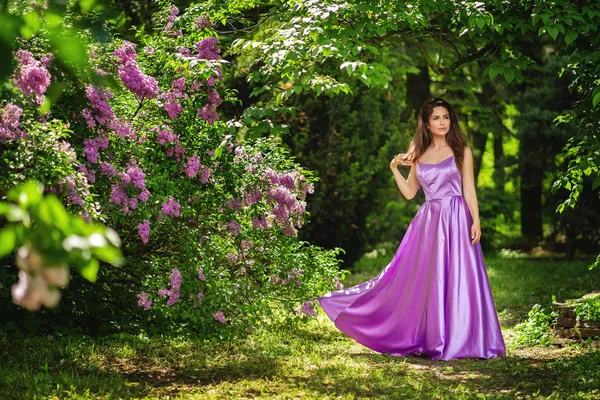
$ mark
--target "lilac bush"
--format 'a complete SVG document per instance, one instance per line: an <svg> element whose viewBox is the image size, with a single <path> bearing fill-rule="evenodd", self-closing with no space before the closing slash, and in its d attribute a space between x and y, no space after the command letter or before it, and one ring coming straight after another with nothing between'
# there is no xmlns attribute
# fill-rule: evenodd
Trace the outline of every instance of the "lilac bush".
<svg viewBox="0 0 600 400"><path fill-rule="evenodd" d="M223 59L218 37L208 16L196 5L182 13L172 6L160 12L164 25L144 42L134 43L114 38L105 44L89 43L89 76L72 92L85 100L78 110L53 108L54 119L68 124L68 134L64 131L65 154L70 154L68 173L56 180L55 188L69 208L87 218L101 220L119 233L130 272L142 280L133 290L137 295L120 301L136 303L142 313L173 319L198 330L249 329L267 319L286 318L304 319L316 316L312 306L317 295L338 287L340 275L336 257L339 250L325 250L297 239L298 231L306 222L306 197L314 191L314 177L291 159L275 137L251 139L256 123L247 117L225 119L218 109L225 102L236 103L235 93L226 88L227 61ZM21 122L22 107L33 109L39 104L52 78L39 56L25 49L17 53L19 63L12 81L24 102L0 104L0 141L14 147L27 143L28 132L39 130L45 123L38 121ZM113 75L118 85L104 86L100 78Z"/></svg>

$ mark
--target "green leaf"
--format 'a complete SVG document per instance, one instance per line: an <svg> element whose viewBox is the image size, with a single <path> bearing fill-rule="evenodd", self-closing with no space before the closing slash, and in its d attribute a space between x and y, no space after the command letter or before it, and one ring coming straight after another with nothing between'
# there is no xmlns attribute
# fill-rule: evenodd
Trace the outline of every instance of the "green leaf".
<svg viewBox="0 0 600 400"><path fill-rule="evenodd" d="M474 27L474 26L477 22L477 17L475 15L471 15L468 19L468 24L470 27Z"/></svg>
<svg viewBox="0 0 600 400"><path fill-rule="evenodd" d="M95 258L90 258L89 262L85 265L82 267L80 272L83 277L89 281L93 283L96 281L99 268L99 263L97 259Z"/></svg>
<svg viewBox="0 0 600 400"><path fill-rule="evenodd" d="M86 13L92 9L95 5L95 0L79 0L79 4L82 12L85 13Z"/></svg>
<svg viewBox="0 0 600 400"><path fill-rule="evenodd" d="M42 184L34 181L29 181L13 188L9 191L8 196L9 199L19 203L20 207L26 208L32 204L37 204L41 200L44 188Z"/></svg>
<svg viewBox="0 0 600 400"><path fill-rule="evenodd" d="M486 23L485 19L483 18L477 18L476 21L477 26L481 29L483 29L485 27Z"/></svg>
<svg viewBox="0 0 600 400"><path fill-rule="evenodd" d="M504 73L505 79L510 83L514 78L514 72L511 70L506 70Z"/></svg>
<svg viewBox="0 0 600 400"><path fill-rule="evenodd" d="M0 215L4 215L8 213L10 211L11 205L7 203L1 202L0 203Z"/></svg>
<svg viewBox="0 0 600 400"><path fill-rule="evenodd" d="M600 177L596 177L594 181L593 182L592 186L592 190L596 190L599 186L600 188Z"/></svg>
<svg viewBox="0 0 600 400"><path fill-rule="evenodd" d="M39 15L35 12L31 12L23 15L23 20L25 23L20 30L21 34L24 38L29 39L38 32L41 26Z"/></svg>
<svg viewBox="0 0 600 400"><path fill-rule="evenodd" d="M597 93L593 98L592 103L594 108L595 107L600 103L600 93Z"/></svg>
<svg viewBox="0 0 600 400"><path fill-rule="evenodd" d="M121 266L125 263L121 252L119 249L112 246L106 246L104 247L95 248L92 250L92 254L99 259L115 266Z"/></svg>
<svg viewBox="0 0 600 400"><path fill-rule="evenodd" d="M39 209L39 216L42 221L48 225L53 225L57 227L66 235L70 234L69 223L69 216L63 205L55 196L52 195L45 198L41 203Z"/></svg>
<svg viewBox="0 0 600 400"><path fill-rule="evenodd" d="M16 233L13 227L8 227L1 231L0 232L0 258L1 258L11 253L14 249L16 242Z"/></svg>
<svg viewBox="0 0 600 400"><path fill-rule="evenodd" d="M557 40L556 39L559 33L559 31L556 27L552 26L550 27L548 27L548 32L553 39L553 40Z"/></svg>

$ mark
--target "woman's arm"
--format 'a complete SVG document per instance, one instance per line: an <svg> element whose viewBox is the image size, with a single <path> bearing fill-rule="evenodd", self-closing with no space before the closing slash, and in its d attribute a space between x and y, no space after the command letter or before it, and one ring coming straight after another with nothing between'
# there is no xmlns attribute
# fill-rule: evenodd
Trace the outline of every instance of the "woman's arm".
<svg viewBox="0 0 600 400"><path fill-rule="evenodd" d="M474 177L473 156L470 148L466 147L464 151L464 155L462 171L463 197L464 197L472 217L473 221L471 229L471 233L472 245L480 241L481 234L478 204L476 193Z"/></svg>
<svg viewBox="0 0 600 400"><path fill-rule="evenodd" d="M390 167L393 173L398 187L402 194L409 200L414 198L420 187L420 185L416 177L416 163L412 163L410 171L407 180L402 176L397 167L405 160L406 154L400 154L395 157L390 163Z"/></svg>

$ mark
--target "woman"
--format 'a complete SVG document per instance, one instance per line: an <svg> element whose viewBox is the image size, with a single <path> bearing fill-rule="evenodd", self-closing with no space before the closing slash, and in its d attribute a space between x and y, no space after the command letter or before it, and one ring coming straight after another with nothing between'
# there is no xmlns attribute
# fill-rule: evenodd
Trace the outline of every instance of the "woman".
<svg viewBox="0 0 600 400"><path fill-rule="evenodd" d="M390 165L400 191L408 199L412 199L422 187L426 200L418 210L392 260L377 276L361 284L319 297L319 303L340 330L360 343L378 352L399 356L418 354L432 359L489 358L506 356L505 347L491 291L480 244L481 233L474 179L472 154L460 129L454 109L444 99L436 98L425 103L420 110L417 128L408 153L395 156ZM410 172L406 180L397 169L399 164L410 165Z"/></svg>

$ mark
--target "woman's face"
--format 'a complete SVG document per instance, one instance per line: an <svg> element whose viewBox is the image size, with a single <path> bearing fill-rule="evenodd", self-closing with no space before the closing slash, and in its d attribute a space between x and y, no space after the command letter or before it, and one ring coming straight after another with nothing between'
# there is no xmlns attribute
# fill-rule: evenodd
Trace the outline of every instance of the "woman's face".
<svg viewBox="0 0 600 400"><path fill-rule="evenodd" d="M445 107L441 106L437 106L433 108L432 113L429 118L427 125L430 132L434 135L438 135L445 136L450 128L450 116L448 111Z"/></svg>

